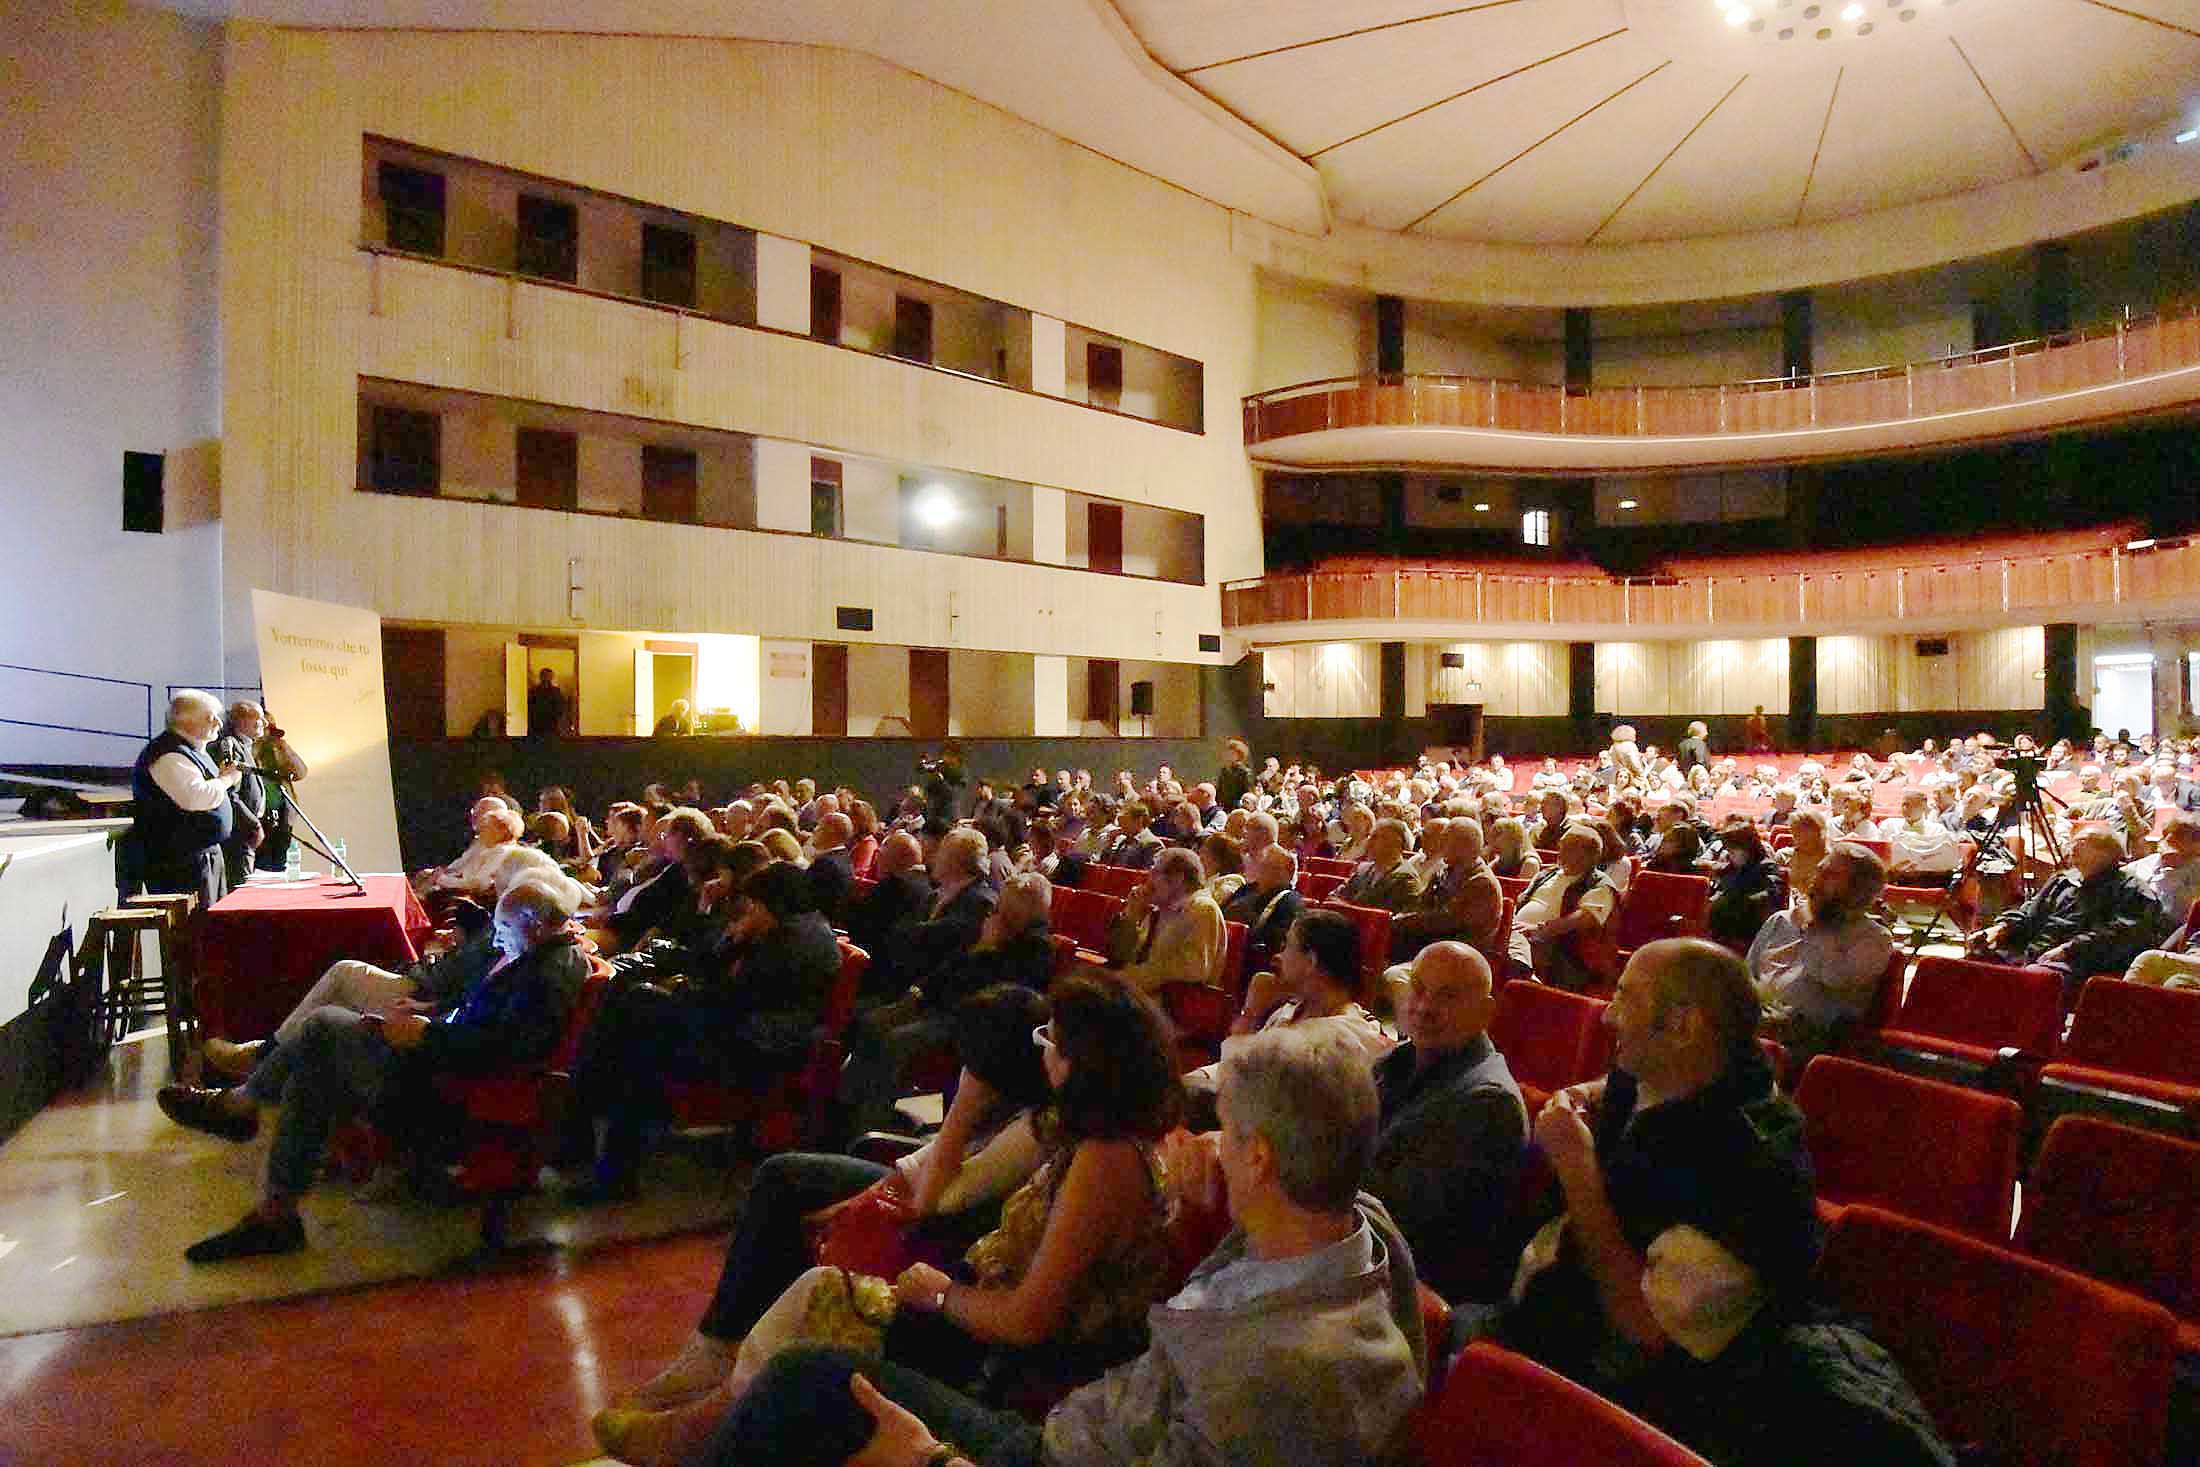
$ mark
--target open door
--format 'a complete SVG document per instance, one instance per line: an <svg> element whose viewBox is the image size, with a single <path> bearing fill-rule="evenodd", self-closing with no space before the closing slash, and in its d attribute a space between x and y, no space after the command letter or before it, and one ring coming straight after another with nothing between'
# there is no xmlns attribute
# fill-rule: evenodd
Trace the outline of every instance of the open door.
<svg viewBox="0 0 2200 1467"><path fill-rule="evenodd" d="M654 686L655 654L645 648L634 652L634 678L633 707L630 716L633 735L648 736L653 732L655 717L652 711L655 705Z"/></svg>
<svg viewBox="0 0 2200 1467"><path fill-rule="evenodd" d="M517 641L504 644L505 678L505 718L507 735L514 737L524 737L527 733L528 648Z"/></svg>

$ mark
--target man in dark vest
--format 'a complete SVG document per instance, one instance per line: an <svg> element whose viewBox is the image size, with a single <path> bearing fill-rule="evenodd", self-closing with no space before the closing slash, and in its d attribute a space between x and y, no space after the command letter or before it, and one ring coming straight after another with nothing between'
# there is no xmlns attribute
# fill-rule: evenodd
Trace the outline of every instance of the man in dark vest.
<svg viewBox="0 0 2200 1467"><path fill-rule="evenodd" d="M138 860L131 891L196 892L206 906L218 901L228 887L222 847L234 832L233 795L243 774L233 761L216 765L205 749L222 724L223 706L207 692L183 688L170 699L166 730L147 744L135 760L132 779L136 821L129 835Z"/></svg>

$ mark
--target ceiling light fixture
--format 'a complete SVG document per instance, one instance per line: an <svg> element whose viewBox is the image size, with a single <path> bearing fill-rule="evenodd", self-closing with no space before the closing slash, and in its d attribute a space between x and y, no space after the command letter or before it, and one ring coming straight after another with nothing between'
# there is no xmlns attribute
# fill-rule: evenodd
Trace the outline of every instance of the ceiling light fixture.
<svg viewBox="0 0 2200 1467"><path fill-rule="evenodd" d="M1841 18L1845 21L1852 23L1861 19L1865 13L1863 5L1859 3L1850 3L1841 13Z"/></svg>
<svg viewBox="0 0 2200 1467"><path fill-rule="evenodd" d="M1739 27L1745 24L1750 18L1749 13L1746 8L1737 6L1727 11L1725 17L1727 24L1731 27Z"/></svg>
<svg viewBox="0 0 2200 1467"><path fill-rule="evenodd" d="M2188 144L2200 138L2200 129L2188 129L2177 133L2174 137L2174 142L2178 144Z"/></svg>
<svg viewBox="0 0 2200 1467"><path fill-rule="evenodd" d="M1485 502L1476 502L1473 507L1476 512L1488 512L1491 507L1489 503Z"/></svg>
<svg viewBox="0 0 2200 1467"><path fill-rule="evenodd" d="M1638 501L1630 498L1618 501L1617 508L1624 511L1638 509Z"/></svg>

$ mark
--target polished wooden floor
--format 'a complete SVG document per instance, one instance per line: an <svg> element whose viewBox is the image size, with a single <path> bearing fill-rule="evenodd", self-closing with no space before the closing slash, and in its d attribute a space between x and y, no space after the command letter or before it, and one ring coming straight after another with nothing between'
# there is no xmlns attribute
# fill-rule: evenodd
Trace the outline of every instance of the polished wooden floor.
<svg viewBox="0 0 2200 1467"><path fill-rule="evenodd" d="M374 1285L344 1292L0 1339L0 1461L9 1464L305 1464L334 1467L421 1463L546 1467L593 1458L588 1419L615 1394L649 1376L694 1325L722 1258L723 1238L703 1236L536 1256L494 1273Z"/></svg>

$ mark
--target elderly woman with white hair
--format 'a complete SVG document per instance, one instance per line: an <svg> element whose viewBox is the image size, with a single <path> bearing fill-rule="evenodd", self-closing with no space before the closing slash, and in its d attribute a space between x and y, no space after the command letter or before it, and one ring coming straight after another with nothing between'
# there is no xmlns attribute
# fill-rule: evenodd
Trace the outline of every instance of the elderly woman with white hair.
<svg viewBox="0 0 2200 1467"><path fill-rule="evenodd" d="M132 777L135 822L126 837L130 891L193 892L208 906L226 894L229 884L222 851L236 830L234 796L244 774L237 762L216 763L206 750L221 726L224 709L218 700L202 690L186 688L171 697L164 731L146 744L135 760Z"/></svg>

